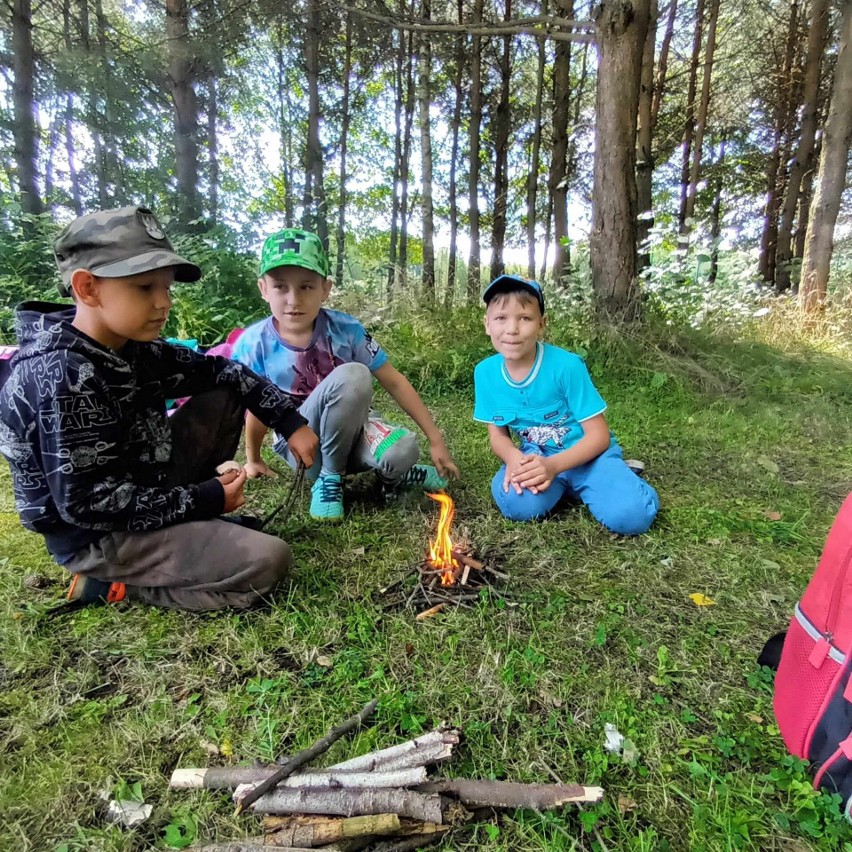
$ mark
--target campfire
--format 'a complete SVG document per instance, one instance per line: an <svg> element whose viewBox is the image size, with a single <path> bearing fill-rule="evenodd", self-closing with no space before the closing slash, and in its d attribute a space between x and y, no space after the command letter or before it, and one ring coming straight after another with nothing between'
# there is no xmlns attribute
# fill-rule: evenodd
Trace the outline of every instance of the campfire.
<svg viewBox="0 0 852 852"><path fill-rule="evenodd" d="M441 506L435 536L430 539L425 555L415 563L417 578L414 588L407 594L401 593L386 605L392 607L398 604L410 608L429 607L417 615L418 620L429 618L444 609L448 605L472 608L475 601L480 600L484 591L504 599L506 594L498 587L510 577L496 567L494 556L497 548L491 548L488 558L476 554L474 546L463 536L454 541L452 530L455 508L452 498L442 492L426 494ZM384 596L404 585L410 575L406 576L379 591Z"/></svg>

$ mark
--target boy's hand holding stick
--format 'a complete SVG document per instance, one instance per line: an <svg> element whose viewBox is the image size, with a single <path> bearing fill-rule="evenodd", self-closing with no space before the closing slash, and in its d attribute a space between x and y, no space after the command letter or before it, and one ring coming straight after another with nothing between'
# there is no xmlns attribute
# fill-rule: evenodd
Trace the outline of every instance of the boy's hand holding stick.
<svg viewBox="0 0 852 852"><path fill-rule="evenodd" d="M225 497L224 504L223 513L227 514L234 511L244 505L245 499L243 492L243 487L247 477L246 472L243 468L236 468L230 467L222 474L217 477L223 488Z"/></svg>

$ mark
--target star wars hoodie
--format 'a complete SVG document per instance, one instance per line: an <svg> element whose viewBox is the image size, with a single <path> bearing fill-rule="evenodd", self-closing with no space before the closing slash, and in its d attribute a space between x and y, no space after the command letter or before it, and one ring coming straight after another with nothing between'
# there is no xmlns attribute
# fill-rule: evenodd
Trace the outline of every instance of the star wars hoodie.
<svg viewBox="0 0 852 852"><path fill-rule="evenodd" d="M66 306L34 302L21 305L16 316L20 349L12 364L12 371L0 394L0 451L10 463L17 508L24 526L43 535L49 550L60 565L108 531L148 531L178 523L217 517L224 509L224 490L216 479L171 488L164 485L172 450L171 433L164 400L197 394L223 386L236 389L246 405L260 420L286 437L306 423L289 396L244 366L221 357L210 357L158 340L148 343L129 341L117 352L103 346L73 327L74 309Z"/></svg>

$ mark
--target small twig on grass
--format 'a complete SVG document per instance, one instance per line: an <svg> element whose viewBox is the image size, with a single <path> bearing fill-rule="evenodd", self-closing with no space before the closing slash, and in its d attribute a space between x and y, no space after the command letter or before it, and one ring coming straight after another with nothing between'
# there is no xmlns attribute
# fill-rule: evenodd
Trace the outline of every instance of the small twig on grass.
<svg viewBox="0 0 852 852"><path fill-rule="evenodd" d="M271 776L243 794L238 800L235 815L239 815L244 810L273 788L282 780L291 775L302 766L308 763L327 750L335 742L350 731L360 728L376 709L379 700L375 699L370 702L359 712L345 721L311 746L295 755L282 766Z"/></svg>
<svg viewBox="0 0 852 852"><path fill-rule="evenodd" d="M284 519L286 520L292 510L297 495L304 480L305 474L305 467L303 463L299 462L296 474L292 483L290 489L285 498L260 524L261 531L277 516L280 511L284 510Z"/></svg>

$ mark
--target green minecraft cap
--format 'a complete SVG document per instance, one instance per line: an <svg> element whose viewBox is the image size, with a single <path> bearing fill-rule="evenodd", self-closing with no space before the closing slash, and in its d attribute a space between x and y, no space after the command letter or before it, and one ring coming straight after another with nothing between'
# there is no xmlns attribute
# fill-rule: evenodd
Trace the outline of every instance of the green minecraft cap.
<svg viewBox="0 0 852 852"><path fill-rule="evenodd" d="M272 269L283 266L298 266L315 272L326 278L329 273L329 261L321 241L317 235L301 229L288 228L275 233L265 240L261 254L260 277Z"/></svg>

